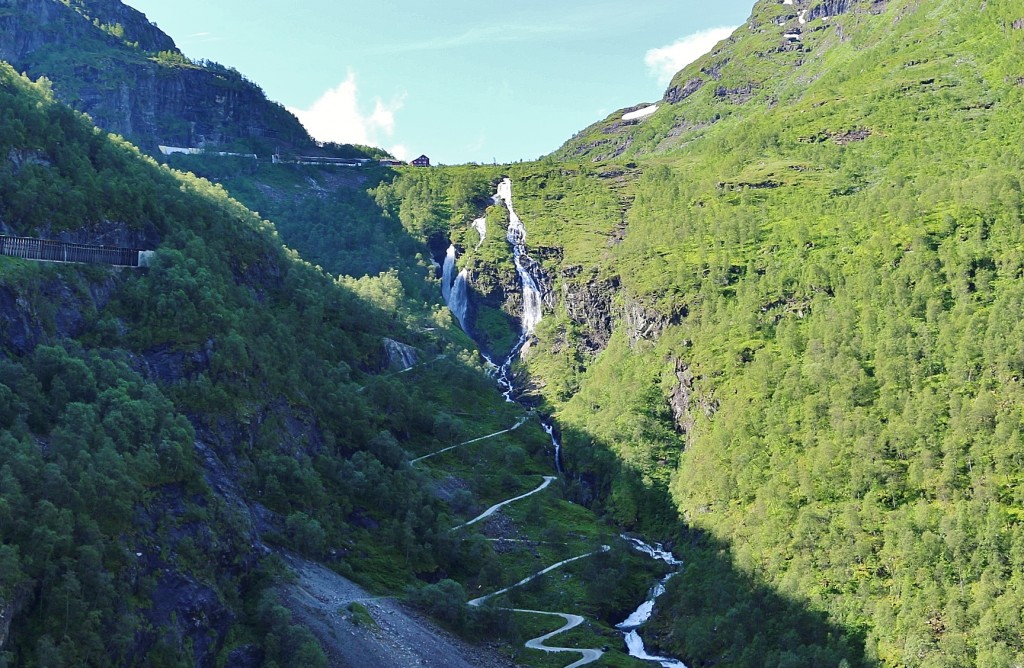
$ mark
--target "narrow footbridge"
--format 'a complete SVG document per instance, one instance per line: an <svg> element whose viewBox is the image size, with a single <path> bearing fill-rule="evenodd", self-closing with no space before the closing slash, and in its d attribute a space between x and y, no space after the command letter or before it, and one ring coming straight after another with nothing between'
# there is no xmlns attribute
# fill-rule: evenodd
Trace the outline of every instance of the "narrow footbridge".
<svg viewBox="0 0 1024 668"><path fill-rule="evenodd" d="M131 267L147 266L153 252L129 248L83 244L36 238L8 236L0 236L0 255L39 261L100 264Z"/></svg>

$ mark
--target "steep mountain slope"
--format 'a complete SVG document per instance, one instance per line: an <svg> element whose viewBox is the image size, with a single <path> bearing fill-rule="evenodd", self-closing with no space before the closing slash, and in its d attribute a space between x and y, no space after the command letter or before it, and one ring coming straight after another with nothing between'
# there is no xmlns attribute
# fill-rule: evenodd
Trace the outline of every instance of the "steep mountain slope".
<svg viewBox="0 0 1024 668"><path fill-rule="evenodd" d="M344 644L351 633L359 636L358 665L408 665L410 643L435 634L443 638L428 646L453 652L431 661L508 665L493 653L496 645L531 665L552 665L540 649L524 649L524 640L549 634L549 614L512 613L511 607L587 616L572 640L614 662L629 666L615 623L635 607L664 568L638 554L594 513L568 502L552 477L551 441L531 413L504 400L448 313L404 290L396 269L360 279L329 276L282 246L273 226L229 197L221 187L160 165L56 101L45 81L35 84L0 64L0 227L3 233L132 246L155 251L147 268L34 262L0 255L0 664L23 666L196 666L351 665ZM379 596L402 598L455 631L490 645L470 649ZM400 247L419 247L382 211L371 221ZM367 588L357 600L343 597L354 588L346 577ZM467 609L470 591L493 602ZM284 183L302 172L283 164Z"/></svg>
<svg viewBox="0 0 1024 668"><path fill-rule="evenodd" d="M140 13L116 0L1 0L0 5L0 58L35 79L42 75L51 80L58 98L92 117L97 125L132 140L148 151L155 151L158 144L187 147L210 145L248 152L273 153L276 148L311 147L312 141L297 119L280 105L267 100L261 89L236 71L213 63L193 63L183 56L172 40Z"/></svg>
<svg viewBox="0 0 1024 668"><path fill-rule="evenodd" d="M300 231L308 200L283 193L313 179L317 201L382 227L360 238L409 263L375 278L333 280L281 249L270 226L210 185L148 163L4 69L1 221L6 232L56 234L159 248L156 265L142 273L0 261L0 311L7 357L0 371L4 448L0 449L0 601L4 660L25 665L130 663L250 665L323 661L310 635L293 628L268 586L278 572L277 550L297 550L386 593L412 585L411 599L456 629L486 637L534 637L548 630L499 608L465 608L466 591L496 592L547 565L594 553L555 580L535 580L509 594L516 608L583 611L600 621L584 632L587 648L620 642L609 625L650 583L604 525L548 487L476 535L451 532L491 505L527 495L551 469L549 443L537 425L498 399L434 296L424 241L437 261L450 240L469 279L471 332L493 353L511 348L522 300L504 231L507 207L485 207L500 177L510 176L545 311L517 371L527 400L559 420L568 497L622 526L672 539L688 565L658 601L653 644L693 665L1013 665L1024 661L1024 572L1021 307L1021 51L1024 6L1014 2L760 2L738 33L677 76L656 111L626 120L617 112L538 164L380 174L338 195L339 180L320 170L255 175L211 168L229 187L293 223L295 246L337 272L378 273L380 258L344 243L325 219L330 250ZM413 345L421 363L406 373L391 367L385 337ZM157 44L136 29L121 25L139 43ZM0 12L1 23L33 12Z"/></svg>
<svg viewBox="0 0 1024 668"><path fill-rule="evenodd" d="M654 113L626 120L622 110L578 133L554 154L562 159L586 158L598 161L643 154L662 153L700 141L716 125L765 113L797 123L801 114L812 114L808 120L833 122L832 133L859 130L851 125L872 109L859 107L859 103L897 95L929 103L928 93L980 98L972 87L982 76L1000 84L1015 84L1019 74L1010 55L1020 29L1018 9L1013 2L967 4L954 14L940 5L907 6L880 0L843 0L776 2L769 0L756 3L750 19L725 41L675 75ZM812 112L827 103L829 109Z"/></svg>
<svg viewBox="0 0 1024 668"><path fill-rule="evenodd" d="M0 593L2 661L10 665L319 665L323 657L311 635L293 624L267 588L281 571L275 552L284 548L329 561L368 584L400 588L422 572L463 573L457 541L447 538L448 514L426 471L411 470L402 447L436 448L435 418L451 410L449 391L412 372L401 385L392 377L386 337L403 340L418 360L444 353L433 365L446 379L475 390L479 403L458 402L503 423L512 419L486 377L457 360L458 349L409 327L400 288L383 280L339 284L282 248L271 226L208 183L157 166L132 147L96 129L6 66L1 66L0 99L7 119L0 134L1 223L7 233L60 235L157 249L148 271L38 263L0 256L0 301L2 426L0 456ZM523 432L543 444L544 436L536 426Z"/></svg>
<svg viewBox="0 0 1024 668"><path fill-rule="evenodd" d="M1020 294L1021 148L1023 5L1012 2L796 2L758 2L746 26L677 76L656 112L623 122L621 112L582 132L545 163L508 167L535 254L549 279L548 309L526 361L538 394L563 427L567 468L621 523L646 522L645 494L607 464L607 447L651 488L667 488L687 522L689 570L671 583L660 607L661 643L696 665L818 665L796 634L767 660L764 639L773 633L751 619L778 618L740 594L753 581L825 613L878 665L1011 665L1024 661L1021 499L1022 487ZM508 270L473 252L473 231L457 227L481 294ZM731 579L712 558L725 546L746 581Z"/></svg>

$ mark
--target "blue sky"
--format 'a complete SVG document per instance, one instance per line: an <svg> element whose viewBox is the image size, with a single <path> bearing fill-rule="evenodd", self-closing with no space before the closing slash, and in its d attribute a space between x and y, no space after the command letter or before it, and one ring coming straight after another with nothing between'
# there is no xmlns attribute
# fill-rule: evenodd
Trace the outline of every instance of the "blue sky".
<svg viewBox="0 0 1024 668"><path fill-rule="evenodd" d="M754 0L618 0L520 0L512 4L473 0L300 0L289 3L258 0L125 0L171 35L185 55L234 67L264 88L269 97L293 110L317 139L379 145L407 159L425 153L438 163L529 161L554 150L573 133L623 107L660 99L670 75L680 62L698 55L748 17Z"/></svg>

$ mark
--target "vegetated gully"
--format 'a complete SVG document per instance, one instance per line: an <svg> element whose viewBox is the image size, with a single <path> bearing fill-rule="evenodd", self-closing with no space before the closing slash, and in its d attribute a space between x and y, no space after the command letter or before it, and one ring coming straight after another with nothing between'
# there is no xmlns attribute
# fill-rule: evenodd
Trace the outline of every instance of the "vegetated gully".
<svg viewBox="0 0 1024 668"><path fill-rule="evenodd" d="M496 204L503 204L509 212L509 222L506 234L522 289L523 311L520 322L522 334L506 359L499 365L484 354L486 361L492 365L500 389L508 402L514 402L515 386L511 368L514 361L528 345L534 329L544 314L540 278L532 273L539 271L539 266L528 257L526 246L526 228L516 213L512 202L512 181L506 177L499 185L493 199ZM616 626L623 632L625 643L630 655L638 659L659 663L664 668L687 668L682 662L672 658L655 656L647 653L637 630L652 616L655 599L665 591L665 583L678 571L673 571L651 588L647 599L625 620ZM454 245L449 245L442 269L442 295L450 310L464 330L468 306L468 275L465 269L456 273L457 252ZM565 668L572 668L598 661L603 650L548 646L546 641L583 623L584 617L569 613L519 609L510 609L515 612L559 617L565 620L566 624L554 631L525 642L526 647L547 652L579 653L582 657ZM487 600L505 593L562 566L610 549L603 545L601 549L556 563L504 589L470 601L469 605L478 606ZM683 564L660 545L651 546L636 538L621 536L636 550L677 569ZM551 438L554 449L554 465L558 475L562 475L561 444L553 421L542 418L541 423ZM546 475L544 484L532 492L498 504L463 526L474 523L503 506L541 491L555 478ZM486 219L472 221L482 240L486 234Z"/></svg>

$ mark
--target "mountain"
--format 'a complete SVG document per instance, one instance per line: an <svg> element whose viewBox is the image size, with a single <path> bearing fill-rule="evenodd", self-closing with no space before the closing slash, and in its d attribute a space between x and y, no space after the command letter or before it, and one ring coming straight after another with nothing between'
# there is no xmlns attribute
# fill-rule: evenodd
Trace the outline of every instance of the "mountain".
<svg viewBox="0 0 1024 668"><path fill-rule="evenodd" d="M0 664L22 666L154 666L407 665L424 661L460 666L544 662L544 650L524 648L524 640L548 634L548 612L515 615L509 608L574 611L590 620L572 636L591 654L628 662L615 622L627 617L669 566L638 551L598 514L571 502L554 475L553 444L534 413L505 399L449 313L439 306L440 287L427 262L426 228L409 229L365 188L395 176L384 168L351 178L348 167L259 164L234 156L186 155L296 223L320 207L326 216L344 210L346 229L381 252L380 257L347 243L335 229L320 244L325 263L353 268L360 278L326 273L284 246L274 225L230 197L224 187L157 162L61 102L47 78L35 82L0 63L0 510ZM24 249L41 243L103 255L111 247L147 260L138 267L34 261ZM477 205L472 187L450 203L462 212ZM492 173L469 182L490 189ZM408 252L401 266L383 264Z"/></svg>
<svg viewBox="0 0 1024 668"><path fill-rule="evenodd" d="M47 76L60 100L89 115L97 125L131 140L152 153L159 144L182 147L212 146L220 149L269 154L279 149L310 148L313 142L296 118L281 105L268 100L260 88L236 71L214 63L195 63L186 58L171 39L137 11L116 0L3 0L0 4L0 58L34 79Z"/></svg>
<svg viewBox="0 0 1024 668"><path fill-rule="evenodd" d="M676 76L660 102L623 109L579 133L545 161L506 169L540 274L545 310L522 368L538 404L562 426L567 470L606 500L606 512L627 526L646 515L635 488L607 471L609 450L650 489L667 489L686 526L679 550L691 566L671 583L655 614L659 645L696 665L823 665L793 624L780 652L766 650L766 620L778 614L740 594L754 582L826 615L876 665L1013 665L1024 660L1019 610L1023 607L1020 432L1022 359L1020 321L1021 146L1018 141L1024 76L1018 54L1024 39L1024 8L1018 3L804 1L756 3L750 19L730 37ZM511 266L489 260L469 224L451 230L479 309L496 286L515 279ZM715 556L725 554L742 577L724 573Z"/></svg>
<svg viewBox="0 0 1024 668"><path fill-rule="evenodd" d="M757 2L747 24L676 76L659 103L635 105L594 124L538 163L354 172L187 155L171 162L221 185L160 166L58 104L89 77L33 84L3 69L0 217L5 232L156 249L153 267L137 270L32 263L0 256L0 321L5 358L0 369L1 609L0 660L17 665L346 664L338 636L363 649L393 629L345 576L379 595L400 596L469 639L495 641L528 666L557 661L521 644L554 628L510 607L587 615L577 646L605 648L608 665L634 665L614 628L668 569L641 558L615 535L628 530L665 541L683 561L641 632L652 653L681 657L690 666L1003 666L1024 663L1021 397L1021 116L1024 7L1012 2L794 0ZM116 4L50 2L0 12L0 26L20 25L3 44L39 43L33 11L50 12L117 53L148 53L167 44ZM519 406L504 401L438 296L465 295L457 310L473 341L500 363ZM83 59L65 43L49 71L72 71ZM552 577L527 578L553 563L566 565ZM536 415L560 439L556 457ZM497 516L463 527L509 499ZM249 137L228 118L224 133ZM506 600L488 598L516 581Z"/></svg>

